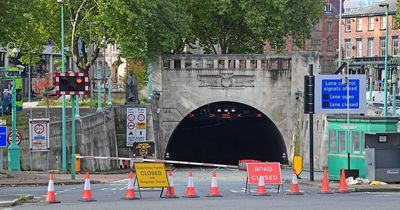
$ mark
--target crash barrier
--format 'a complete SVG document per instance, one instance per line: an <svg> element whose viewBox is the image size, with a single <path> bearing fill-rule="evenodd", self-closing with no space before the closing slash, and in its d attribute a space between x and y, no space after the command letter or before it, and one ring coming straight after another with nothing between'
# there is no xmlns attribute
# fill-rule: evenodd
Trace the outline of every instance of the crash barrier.
<svg viewBox="0 0 400 210"><path fill-rule="evenodd" d="M234 165L215 164L209 163L190 162L186 161L163 160L159 159L153 159L139 158L119 157L110 157L90 156L77 156L74 158L79 159L88 159L109 160L115 160L120 161L125 166L124 161L130 161L131 163L138 162L155 162L160 163L177 164L186 165L199 166L210 167L219 168L223 168L238 169L238 166Z"/></svg>
<svg viewBox="0 0 400 210"><path fill-rule="evenodd" d="M150 164L141 168L144 169L149 168L154 172L154 168L151 168L151 165L155 165L157 169L163 170L164 173L150 173L153 177L147 177L142 181L151 185L150 179L151 180L158 175L162 177L167 176L167 184L158 185L154 186L162 188L160 196L162 198L179 198L175 193L174 187L172 170L166 175L166 171L165 166L160 168L160 163L139 163L142 164ZM133 171L129 172L127 187L125 194L121 193L122 199L133 200L141 199L140 189L147 186L140 186L140 176L134 176ZM54 187L54 175L50 174L47 194L42 202L52 204L62 202L56 199L55 195L56 195ZM89 172L86 172L82 196L78 201L96 201L93 196L90 184L90 176ZM192 170L190 168L188 176L188 183L185 194L181 197L190 198L198 198L199 196L196 192L194 182L194 178ZM223 197L219 190L217 182L217 174L215 168L212 173L210 192L205 196L212 197ZM299 190L296 173L293 169L293 174L291 188L286 194L291 195L303 195L304 193ZM264 176L259 176L257 192L252 195L265 196L269 195L265 186L267 181L264 178ZM329 187L328 169L324 168L324 176L322 182L321 193L326 194L333 194ZM351 192L347 188L344 175L343 174L338 193ZM137 182L140 198L136 198L134 186ZM157 179L152 183L161 183ZM138 167L135 167L136 171L140 171ZM166 188L166 191L163 195L164 188ZM148 187L154 187L153 185Z"/></svg>

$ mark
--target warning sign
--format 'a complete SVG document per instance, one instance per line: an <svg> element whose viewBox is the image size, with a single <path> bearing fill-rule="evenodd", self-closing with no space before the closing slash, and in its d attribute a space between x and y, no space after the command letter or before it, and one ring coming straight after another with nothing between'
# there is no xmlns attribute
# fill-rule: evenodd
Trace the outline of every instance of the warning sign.
<svg viewBox="0 0 400 210"><path fill-rule="evenodd" d="M138 187L141 188L164 188L169 187L169 185L165 167L165 163L135 163L135 167L136 175L138 182Z"/></svg>
<svg viewBox="0 0 400 210"><path fill-rule="evenodd" d="M146 141L146 108L127 108L127 121L126 128L127 130L126 135L127 147L133 147L133 143L136 142L142 142Z"/></svg>
<svg viewBox="0 0 400 210"><path fill-rule="evenodd" d="M153 142L135 142L133 145L133 156L136 157L144 157L148 158L151 157L155 157L155 143Z"/></svg>
<svg viewBox="0 0 400 210"><path fill-rule="evenodd" d="M247 163L247 168L248 182L250 185L253 184L258 184L260 175L261 176L263 176L265 181L265 184L277 185L281 185L282 184L281 171L280 163L278 162L267 162L265 163Z"/></svg>
<svg viewBox="0 0 400 210"><path fill-rule="evenodd" d="M49 120L48 118L45 118L41 119L30 119L30 128L29 126L30 136L29 138L30 142L30 149L33 151L39 151L48 150L49 146Z"/></svg>

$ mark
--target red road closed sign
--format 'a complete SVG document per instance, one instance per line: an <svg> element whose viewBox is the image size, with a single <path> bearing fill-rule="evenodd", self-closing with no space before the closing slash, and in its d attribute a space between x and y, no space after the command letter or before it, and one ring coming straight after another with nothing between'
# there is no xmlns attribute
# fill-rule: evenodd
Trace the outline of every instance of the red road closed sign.
<svg viewBox="0 0 400 210"><path fill-rule="evenodd" d="M276 185L281 185L282 183L281 171L280 164L279 162L268 162L264 163L247 163L247 171L248 181L249 185L254 184L254 185L259 183L259 177L263 175L265 182L265 184Z"/></svg>

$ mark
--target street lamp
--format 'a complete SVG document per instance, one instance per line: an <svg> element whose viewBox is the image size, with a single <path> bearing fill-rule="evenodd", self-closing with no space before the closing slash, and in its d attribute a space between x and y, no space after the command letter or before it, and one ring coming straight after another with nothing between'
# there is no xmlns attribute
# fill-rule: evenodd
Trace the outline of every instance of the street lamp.
<svg viewBox="0 0 400 210"><path fill-rule="evenodd" d="M387 80L388 74L387 76L388 70L387 72L388 64L388 16L389 4L387 3L383 3L378 5L380 6L378 7L385 7L386 22L385 41L385 54L384 73L384 116L387 117Z"/></svg>
<svg viewBox="0 0 400 210"><path fill-rule="evenodd" d="M67 159L66 150L66 106L65 95L63 95L62 98L62 171L66 173L67 168L66 159ZM61 10L61 46L62 64L62 73L65 73L65 58L64 47L65 49L64 42L64 0L58 0L56 1L60 4Z"/></svg>

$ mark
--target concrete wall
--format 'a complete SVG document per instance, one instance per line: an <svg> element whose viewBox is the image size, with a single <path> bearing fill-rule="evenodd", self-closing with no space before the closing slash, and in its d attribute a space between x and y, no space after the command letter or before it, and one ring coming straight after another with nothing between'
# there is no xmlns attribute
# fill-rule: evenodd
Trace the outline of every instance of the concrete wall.
<svg viewBox="0 0 400 210"><path fill-rule="evenodd" d="M118 154L116 141L115 122L114 124L115 113L113 108L107 108L102 112L89 115L76 120L76 153L87 156L117 156ZM20 146L21 150L21 170L54 170L61 169L62 164L61 159L62 154L61 143L61 122L52 122L50 125L50 150L47 152L31 152L29 149L29 129L27 129L20 131L23 137L23 142ZM82 171L87 170L93 171L102 170L109 170L118 166L115 161L103 160L83 160L81 163L81 167ZM67 121L67 168L70 169L70 160L71 142L70 135L71 121ZM7 164L5 164L3 168L7 168Z"/></svg>

